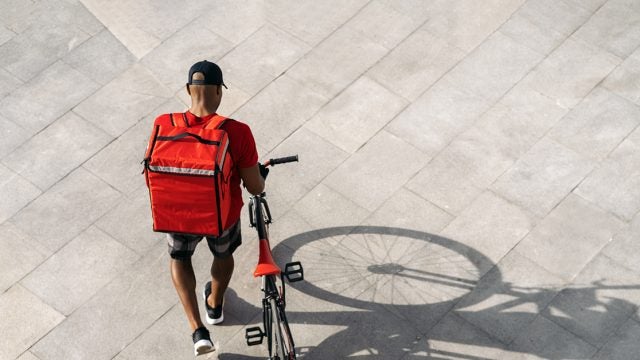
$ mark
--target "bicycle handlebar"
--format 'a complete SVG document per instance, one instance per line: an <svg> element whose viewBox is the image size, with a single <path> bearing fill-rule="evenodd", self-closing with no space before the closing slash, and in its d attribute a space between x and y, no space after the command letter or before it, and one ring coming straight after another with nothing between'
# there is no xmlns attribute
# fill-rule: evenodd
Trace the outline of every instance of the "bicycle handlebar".
<svg viewBox="0 0 640 360"><path fill-rule="evenodd" d="M267 160L264 164L264 166L274 166L278 164L282 164L291 162L295 162L299 161L298 156L299 155L292 155L294 156L290 156L284 157L271 159Z"/></svg>

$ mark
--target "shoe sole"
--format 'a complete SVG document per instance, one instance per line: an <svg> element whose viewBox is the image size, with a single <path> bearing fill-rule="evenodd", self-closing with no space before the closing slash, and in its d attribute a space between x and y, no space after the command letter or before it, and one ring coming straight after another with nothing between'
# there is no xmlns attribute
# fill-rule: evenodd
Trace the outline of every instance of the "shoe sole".
<svg viewBox="0 0 640 360"><path fill-rule="evenodd" d="M194 344L194 350L195 356L197 356L213 352L215 351L215 347L213 345L211 341L205 339L201 340L200 340Z"/></svg>
<svg viewBox="0 0 640 360"><path fill-rule="evenodd" d="M209 317L208 312L209 311L205 311L206 314L206 322L211 325L217 325L223 322L224 320L224 316L222 311L220 318L214 319ZM205 310L208 305L207 304L207 300L206 289L203 289L203 297L205 304Z"/></svg>

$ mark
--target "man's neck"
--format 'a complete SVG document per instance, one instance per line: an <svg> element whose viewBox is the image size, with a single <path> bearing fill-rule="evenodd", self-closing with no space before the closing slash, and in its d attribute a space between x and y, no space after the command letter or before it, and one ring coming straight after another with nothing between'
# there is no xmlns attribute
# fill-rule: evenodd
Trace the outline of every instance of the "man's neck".
<svg viewBox="0 0 640 360"><path fill-rule="evenodd" d="M196 116L201 118L212 114L216 113L217 109L217 107L207 106L200 104L191 104L193 105L189 108L189 112L190 112Z"/></svg>

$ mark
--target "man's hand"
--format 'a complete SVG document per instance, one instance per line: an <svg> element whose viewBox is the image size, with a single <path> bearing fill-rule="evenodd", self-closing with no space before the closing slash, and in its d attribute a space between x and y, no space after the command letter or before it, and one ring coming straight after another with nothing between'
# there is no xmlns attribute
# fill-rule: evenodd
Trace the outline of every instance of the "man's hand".
<svg viewBox="0 0 640 360"><path fill-rule="evenodd" d="M269 169L265 166L262 164L260 163L258 164L261 177L266 180L267 176L269 172Z"/></svg>

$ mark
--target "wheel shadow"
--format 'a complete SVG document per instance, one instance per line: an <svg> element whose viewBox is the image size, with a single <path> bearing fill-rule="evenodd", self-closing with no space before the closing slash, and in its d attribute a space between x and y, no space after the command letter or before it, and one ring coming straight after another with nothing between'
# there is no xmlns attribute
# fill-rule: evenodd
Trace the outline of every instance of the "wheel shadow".
<svg viewBox="0 0 640 360"><path fill-rule="evenodd" d="M306 326L312 329L311 325L328 325L342 329L326 337L316 346L306 347L302 339L309 338L294 332L297 349L304 359L336 359L343 358L372 359L491 359L504 350L535 355L544 358L580 359L593 356L570 346L546 347L524 342L513 341L518 333L542 316L546 319L588 341L594 334L588 328L608 323L622 314L637 316L638 306L628 301L614 296L602 297L598 295L602 290L614 295L616 291L640 290L640 284L611 285L597 282L578 287L528 287L503 281L500 269L485 255L459 242L432 234L401 228L370 226L352 226L320 229L295 235L280 242L272 251L279 265L294 260L302 261L308 281L290 284L296 290L325 302L339 305L335 311L314 311L313 307L303 311L287 310L288 319L298 332ZM310 274L327 271L315 261L306 265L301 249L311 246L312 251L325 252L330 245L335 249L348 242L351 248L370 246L362 241L382 244L378 250L394 252L394 243L424 242L424 247L413 245L402 250L406 253L395 258L423 259L421 251L433 251L434 255L429 257L436 267L422 260L423 267L379 255L363 260L362 254L348 255L347 248L339 249L345 261L339 264L341 273L349 268L349 256L357 257L360 263L370 259L370 264L352 267L358 276L372 285L359 293L350 291L358 285L354 279L344 291L321 284ZM451 275L448 262L459 261L462 257L476 271L465 270L470 276ZM399 291L403 289L419 295L396 302L392 296L371 296L370 292ZM479 329L492 324L514 330L514 334L492 335ZM560 302L555 312L550 311L548 305L557 296L579 301L578 307L570 302ZM233 354L220 354L219 358L228 360L257 358ZM429 288L438 288L440 296L430 296ZM487 305L479 306L480 310L468 310L485 301ZM442 343L448 344L445 350L436 345ZM383 242L375 236L384 237ZM326 256L322 259L336 260Z"/></svg>

